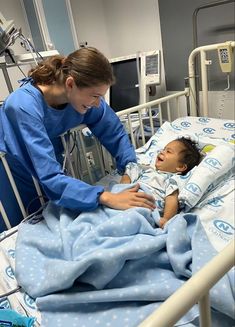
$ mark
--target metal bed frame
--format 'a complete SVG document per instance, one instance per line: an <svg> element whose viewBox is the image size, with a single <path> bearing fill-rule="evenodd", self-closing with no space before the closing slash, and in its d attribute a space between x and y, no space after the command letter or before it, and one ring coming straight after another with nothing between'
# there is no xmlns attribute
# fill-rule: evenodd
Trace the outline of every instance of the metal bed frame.
<svg viewBox="0 0 235 327"><path fill-rule="evenodd" d="M211 323L209 291L218 281L224 275L234 266L235 250L235 245L233 241L189 280L171 296L153 313L138 326L141 327L172 327L194 304L199 303L200 319L200 327L210 327ZM143 121L143 116L149 120L151 134L155 133L152 109L157 107L159 112L158 117L161 126L165 112L167 112L167 118L170 122L172 110L176 111L180 117L180 108L179 104L182 97L188 105L190 99L190 114L196 117L196 108L194 59L197 54L201 54L202 90L202 101L203 105L202 116L208 116L209 111L208 106L208 94L206 64L207 66L206 53L208 51L214 50L225 43L221 43L197 48L191 54L188 61L189 75L189 87L183 91L137 106L133 107L117 113L121 120L126 126L132 142L135 148L137 147L135 137L135 126L138 125L142 144L146 144L146 140ZM3 152L0 152L0 156L15 195L19 204L23 217L26 217L26 212L21 199ZM83 139L82 130L85 126L80 126L76 131L81 143L81 150L84 156L87 171L92 183L92 175L86 155L86 151ZM11 226L2 203L0 201L0 212L8 229L12 227ZM104 160L101 155L99 158L100 162L104 161L104 166L102 172L105 176L105 171L109 171L112 167L109 160ZM69 154L66 136L62 134L61 138L65 149L65 153ZM67 164L71 174L74 175L72 162L70 160L70 155L68 155ZM35 186L38 192L39 196L41 195L40 188L37 181L34 180ZM230 43L234 49L235 42L231 40Z"/></svg>

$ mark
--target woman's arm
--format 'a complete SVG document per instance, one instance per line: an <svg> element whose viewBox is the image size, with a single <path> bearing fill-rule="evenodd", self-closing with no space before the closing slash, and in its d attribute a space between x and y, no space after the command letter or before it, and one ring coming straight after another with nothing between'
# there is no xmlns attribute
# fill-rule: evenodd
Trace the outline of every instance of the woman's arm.
<svg viewBox="0 0 235 327"><path fill-rule="evenodd" d="M164 212L163 217L160 218L159 225L161 228L174 216L178 213L178 189L171 194L166 197L165 200Z"/></svg>
<svg viewBox="0 0 235 327"><path fill-rule="evenodd" d="M84 123L86 123L93 133L111 154L116 160L117 168L122 174L125 170L126 165L130 162L136 162L136 156L134 148L131 143L123 125L118 117L113 110L109 107L107 103L102 99L100 103L100 107L92 109L85 115Z"/></svg>
<svg viewBox="0 0 235 327"><path fill-rule="evenodd" d="M64 207L81 211L90 211L96 209L100 203L109 207L122 210L134 207L145 207L151 209L154 207L154 199L149 195L145 194L142 192L138 193L139 186L136 186L131 189L116 194L108 192L104 192L104 188L101 186L92 186L84 182L66 175L63 172L60 165L56 160L54 149L45 129L43 122L39 119L28 115L24 115L22 111L18 115L18 122L21 135L21 139L27 149L24 156L24 160L31 160L32 173L37 177L49 199L56 203L56 204Z"/></svg>

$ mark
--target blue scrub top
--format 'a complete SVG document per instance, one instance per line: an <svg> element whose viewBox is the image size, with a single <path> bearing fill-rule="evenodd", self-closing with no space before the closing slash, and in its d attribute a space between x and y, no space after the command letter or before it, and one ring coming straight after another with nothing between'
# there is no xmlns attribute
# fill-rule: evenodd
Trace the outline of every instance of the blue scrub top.
<svg viewBox="0 0 235 327"><path fill-rule="evenodd" d="M23 85L8 96L0 109L0 149L8 154L11 164L14 160L25 167L30 174L37 178L46 194L48 198L58 205L71 209L75 209L81 211L89 211L95 209L99 204L99 196L105 189L101 186L93 186L72 177L66 176L63 172L60 164L56 158L55 149L53 145L58 137L63 133L80 124L86 124L92 132L106 148L116 160L118 170L123 171L128 162L136 162L136 158L134 150L124 129L118 117L103 99L101 99L99 108L92 108L84 115L80 114L69 104L61 110L55 109L47 105L42 93L32 83L32 79L28 79L27 83Z"/></svg>

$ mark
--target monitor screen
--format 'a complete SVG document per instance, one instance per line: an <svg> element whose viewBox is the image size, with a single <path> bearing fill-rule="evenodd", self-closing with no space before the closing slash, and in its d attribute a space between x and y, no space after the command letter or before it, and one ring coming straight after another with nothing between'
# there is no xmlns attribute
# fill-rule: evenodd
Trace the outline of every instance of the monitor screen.
<svg viewBox="0 0 235 327"><path fill-rule="evenodd" d="M111 62L116 80L115 84L110 87L109 94L109 103L115 112L135 106L139 104L139 95L137 63L136 57L132 58L126 59L128 58L118 60Z"/></svg>

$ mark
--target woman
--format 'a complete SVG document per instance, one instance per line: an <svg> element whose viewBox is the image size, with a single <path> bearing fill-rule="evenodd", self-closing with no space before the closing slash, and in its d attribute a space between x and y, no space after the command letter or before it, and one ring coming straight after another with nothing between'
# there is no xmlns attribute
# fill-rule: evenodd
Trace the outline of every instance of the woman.
<svg viewBox="0 0 235 327"><path fill-rule="evenodd" d="M29 72L29 77L23 80L23 85L8 96L0 111L0 129L2 129L0 143L7 153L7 158L19 186L24 185L25 190L23 195L27 203L32 193L31 182L26 176L34 176L40 183L47 197L58 205L80 211L88 211L93 210L101 204L117 209L127 209L135 206L139 206L154 209L154 199L149 195L142 193L138 193L138 185L127 191L116 194L104 191L103 186L92 186L81 181L64 174L60 165L56 158L58 154L58 141L59 135L80 124L86 124L92 132L116 159L118 169L123 172L128 162L136 162L134 150L122 125L112 109L108 106L103 97L114 80L111 66L107 59L97 49L91 47L79 49L66 57L55 56L43 61Z"/></svg>

